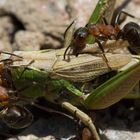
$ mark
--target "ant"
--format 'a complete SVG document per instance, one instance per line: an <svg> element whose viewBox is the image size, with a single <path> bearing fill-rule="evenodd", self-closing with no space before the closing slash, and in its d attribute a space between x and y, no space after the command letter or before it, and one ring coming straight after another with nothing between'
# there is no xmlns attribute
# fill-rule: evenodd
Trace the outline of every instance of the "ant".
<svg viewBox="0 0 140 140"><path fill-rule="evenodd" d="M20 102L18 97L17 96L13 96L9 94L15 93L18 91L10 90L9 89L5 87L0 85L0 117L5 124L11 128L18 129L24 128L30 125L33 119L33 115L32 114L28 109L21 105L18 105L18 102Z"/></svg>
<svg viewBox="0 0 140 140"><path fill-rule="evenodd" d="M29 126L33 119L31 112L24 107L20 105L17 105L18 100L16 87L15 87L13 82L11 73L10 68L9 70L10 64L14 61L10 58L6 59L4 59L0 61L0 117L4 123L8 126L12 128L18 129L27 127L28 126ZM22 57L6 52L0 52L3 53L8 54L12 56L12 55L17 57L20 58Z"/></svg>
<svg viewBox="0 0 140 140"><path fill-rule="evenodd" d="M113 24L108 24L107 20L102 15L102 19L104 23L90 23L83 27L78 28L74 33L73 36L71 43L66 49L64 53L64 60L66 60L66 57L67 51L69 56L71 51L73 52L71 53L77 57L81 51L85 48L86 44L86 41L89 35L91 35L95 38L95 42L99 44L98 45L103 54L104 57L106 62L109 62L108 61L104 53L105 53L104 49L101 43L101 41L113 40L113 39L117 40L120 39L127 40L131 46L135 47L139 47L140 45L140 26L137 24L133 22L130 22L125 25L121 30L119 27L119 22L121 14L124 13L124 14L133 18L137 18L134 16L123 11L120 11L115 18L115 22L110 22ZM107 64L110 69L108 63ZM114 18L113 16L112 21ZM69 49L69 53L68 51Z"/></svg>

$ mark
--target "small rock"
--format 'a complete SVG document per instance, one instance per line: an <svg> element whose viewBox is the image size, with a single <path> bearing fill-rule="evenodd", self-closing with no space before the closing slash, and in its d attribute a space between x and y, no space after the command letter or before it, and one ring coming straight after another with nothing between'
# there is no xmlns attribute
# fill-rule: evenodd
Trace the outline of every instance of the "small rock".
<svg viewBox="0 0 140 140"><path fill-rule="evenodd" d="M41 46L44 44L45 38L43 34L39 32L22 31L20 31L16 33L15 38L15 44L14 44L16 48L17 46L18 50L23 51L39 50L40 50Z"/></svg>
<svg viewBox="0 0 140 140"><path fill-rule="evenodd" d="M10 35L14 32L15 28L13 24L13 22L11 18L12 17L6 16L2 16L4 17L0 17L0 22L1 20L0 25L1 29L2 28L5 33L5 34Z"/></svg>
<svg viewBox="0 0 140 140"><path fill-rule="evenodd" d="M123 130L119 131L121 130L108 129L106 130L100 135L102 135L101 139L102 137L102 140L107 140L105 139L112 140L135 140L134 137L135 137L133 132L127 131L128 130Z"/></svg>
<svg viewBox="0 0 140 140"><path fill-rule="evenodd" d="M5 51L12 52L12 47L10 43L7 39L0 39L0 51Z"/></svg>
<svg viewBox="0 0 140 140"><path fill-rule="evenodd" d="M24 140L57 140L52 136L48 136L44 137L40 138L42 137L39 138L36 136L32 134L27 135L29 136L19 136L18 139L14 138L10 138L7 140L19 140L17 139Z"/></svg>

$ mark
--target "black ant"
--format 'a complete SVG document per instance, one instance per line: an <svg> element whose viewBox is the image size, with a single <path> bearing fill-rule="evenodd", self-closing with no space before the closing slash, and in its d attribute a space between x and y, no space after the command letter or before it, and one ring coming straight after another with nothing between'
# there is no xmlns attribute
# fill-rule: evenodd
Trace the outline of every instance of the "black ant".
<svg viewBox="0 0 140 140"><path fill-rule="evenodd" d="M100 23L94 24L95 23L90 23L85 26L86 27L81 27L77 29L74 33L71 43L67 48L64 53L64 60L66 60L66 55L70 47L70 50L68 54L69 56L71 50L72 52L72 54L76 56L78 56L80 52L84 49L86 45L86 41L89 35L91 35L95 38L95 42L98 43L99 47L101 50L106 61L107 63L108 61L104 53L105 52L103 47L101 43L101 41L105 41L115 39L115 40L119 39L123 39L128 41L131 46L138 47L140 46L140 26L137 24L133 22L130 22L126 24L123 28L124 29L120 29L118 24L119 22L120 17L121 13L125 13L124 14L133 18L137 18L123 11L121 11L115 18L115 23L109 25L104 17L102 17L104 24Z"/></svg>

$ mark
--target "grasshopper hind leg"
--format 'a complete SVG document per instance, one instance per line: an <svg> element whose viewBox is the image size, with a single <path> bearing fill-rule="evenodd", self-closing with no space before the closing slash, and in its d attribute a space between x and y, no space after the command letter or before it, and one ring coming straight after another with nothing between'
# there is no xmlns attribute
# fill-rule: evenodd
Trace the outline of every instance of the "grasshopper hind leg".
<svg viewBox="0 0 140 140"><path fill-rule="evenodd" d="M91 132L93 137L94 137L95 140L100 140L100 138L98 134L94 124L92 120L87 114L80 110L78 108L67 102L62 102L61 104L63 108L64 108L73 114L75 114L76 117L82 121L84 125L85 125L89 128Z"/></svg>

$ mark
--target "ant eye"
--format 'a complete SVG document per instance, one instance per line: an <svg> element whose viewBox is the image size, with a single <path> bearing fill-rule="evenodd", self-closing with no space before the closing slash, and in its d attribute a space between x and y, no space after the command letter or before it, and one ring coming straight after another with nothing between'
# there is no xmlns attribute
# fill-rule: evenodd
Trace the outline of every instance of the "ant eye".
<svg viewBox="0 0 140 140"><path fill-rule="evenodd" d="M82 31L80 35L79 33L79 37L81 38L85 38L87 35L87 33L83 32Z"/></svg>
<svg viewBox="0 0 140 140"><path fill-rule="evenodd" d="M86 38L88 36L88 32L87 28L83 27L82 27L78 29L77 29L74 34L74 38Z"/></svg>

